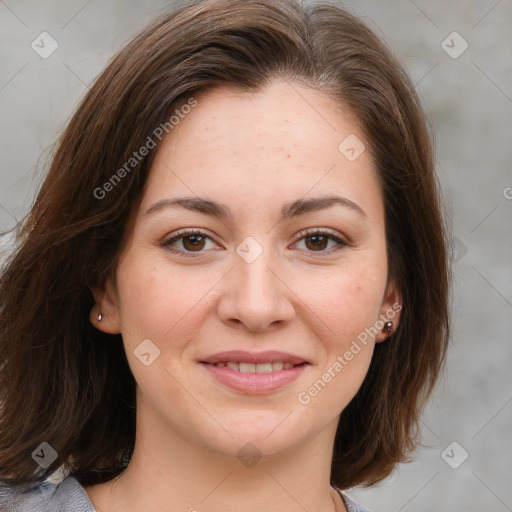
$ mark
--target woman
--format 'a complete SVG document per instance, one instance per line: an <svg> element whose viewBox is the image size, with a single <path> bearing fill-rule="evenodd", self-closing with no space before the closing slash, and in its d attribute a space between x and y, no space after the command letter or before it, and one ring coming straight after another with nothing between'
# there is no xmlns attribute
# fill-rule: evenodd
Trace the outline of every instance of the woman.
<svg viewBox="0 0 512 512"><path fill-rule="evenodd" d="M2 271L0 286L1 414L0 474L2 478L2 510L173 511L288 510L365 511L342 491L356 485L370 485L385 478L415 447L419 416L443 366L449 333L446 239L429 135L421 105L406 74L381 41L358 20L333 4L303 5L292 0L194 1L159 18L116 55L85 97L67 127L32 210L20 229L18 246ZM58 484L44 481L60 467L67 478Z"/></svg>

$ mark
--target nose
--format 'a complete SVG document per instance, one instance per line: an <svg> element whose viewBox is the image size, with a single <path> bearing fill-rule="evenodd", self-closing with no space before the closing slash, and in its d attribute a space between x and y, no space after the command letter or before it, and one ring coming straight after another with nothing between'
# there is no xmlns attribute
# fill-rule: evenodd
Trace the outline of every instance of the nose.
<svg viewBox="0 0 512 512"><path fill-rule="evenodd" d="M235 256L234 267L228 274L225 280L221 298L218 305L218 315L223 322L232 326L236 324L242 325L250 331L266 331L274 329L289 323L295 317L295 309L293 303L293 294L280 271L275 259L269 256L269 250L266 249L256 260L249 263L237 255Z"/></svg>

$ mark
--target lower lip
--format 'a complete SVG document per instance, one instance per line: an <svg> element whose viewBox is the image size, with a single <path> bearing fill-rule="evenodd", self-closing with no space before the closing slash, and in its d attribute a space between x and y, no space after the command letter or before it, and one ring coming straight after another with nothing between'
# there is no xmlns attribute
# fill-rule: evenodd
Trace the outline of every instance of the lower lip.
<svg viewBox="0 0 512 512"><path fill-rule="evenodd" d="M201 363L217 380L229 387L248 394L262 394L276 390L298 378L306 368L307 364L305 363L297 365L292 368L276 372L264 373L244 373L225 367L221 367L211 364Z"/></svg>

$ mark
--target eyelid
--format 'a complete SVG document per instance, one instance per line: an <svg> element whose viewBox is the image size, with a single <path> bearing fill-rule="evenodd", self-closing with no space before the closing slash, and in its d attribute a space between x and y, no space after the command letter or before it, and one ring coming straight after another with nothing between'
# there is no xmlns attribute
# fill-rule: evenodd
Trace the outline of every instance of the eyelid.
<svg viewBox="0 0 512 512"><path fill-rule="evenodd" d="M310 236L317 234L324 234L331 235L335 239L339 240L342 244L350 245L349 241L348 241L339 233L329 228L309 228L302 230L295 235L296 240L300 240L305 237Z"/></svg>
<svg viewBox="0 0 512 512"><path fill-rule="evenodd" d="M214 236L206 230L202 228L183 228L171 233L165 237L164 242L168 242L178 238L181 236L192 235L196 234L214 240Z"/></svg>

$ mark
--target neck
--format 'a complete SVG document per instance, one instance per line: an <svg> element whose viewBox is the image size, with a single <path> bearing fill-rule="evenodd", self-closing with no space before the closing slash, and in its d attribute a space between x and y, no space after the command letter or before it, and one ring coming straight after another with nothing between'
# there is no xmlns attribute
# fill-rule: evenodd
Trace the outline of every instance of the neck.
<svg viewBox="0 0 512 512"><path fill-rule="evenodd" d="M240 456L217 452L172 430L158 417L145 414L138 415L136 443L133 456L128 467L117 481L108 484L108 503L102 510L106 512L133 512L143 510L147 512L231 512L243 510L254 512L270 512L316 510L324 512L346 511L340 496L330 487L330 467L334 434L337 423L337 417L329 427L315 437L305 440L300 446L288 447L285 452L277 453L269 457L259 453L253 444L245 444ZM261 455L260 460L254 455Z"/></svg>

